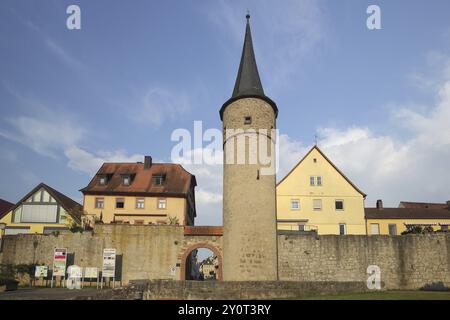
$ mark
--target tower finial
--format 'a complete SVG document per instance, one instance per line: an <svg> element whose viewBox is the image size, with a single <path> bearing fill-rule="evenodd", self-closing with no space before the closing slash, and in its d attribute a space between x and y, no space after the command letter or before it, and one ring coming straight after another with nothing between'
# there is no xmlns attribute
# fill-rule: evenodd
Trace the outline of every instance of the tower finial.
<svg viewBox="0 0 450 320"><path fill-rule="evenodd" d="M246 16L247 22L249 21L250 17L250 12L247 8L247 12Z"/></svg>

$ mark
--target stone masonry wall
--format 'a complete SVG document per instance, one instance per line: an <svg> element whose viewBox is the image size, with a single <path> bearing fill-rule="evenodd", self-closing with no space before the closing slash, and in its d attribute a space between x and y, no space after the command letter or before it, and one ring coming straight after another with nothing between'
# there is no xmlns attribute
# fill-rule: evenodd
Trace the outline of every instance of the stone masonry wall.
<svg viewBox="0 0 450 320"><path fill-rule="evenodd" d="M47 264L51 269L54 247L67 248L69 255L73 254L73 263L82 267L97 267L101 270L103 248L116 248L121 264L123 284L132 279L179 279L179 272L180 268L176 268L176 275L171 275L171 268L177 265L184 238L183 226L141 226L119 225L96 225L95 231L80 233L63 232L59 236L49 235L30 235L8 236L4 237L3 251L0 255L0 262L17 264L37 262ZM38 243L35 250L33 244L34 240Z"/></svg>
<svg viewBox="0 0 450 320"><path fill-rule="evenodd" d="M381 279L385 289L416 289L424 287L432 287L437 288L450 287L450 233L429 235L385 236L338 236L278 235L278 259L279 277L281 281L347 283L365 283L368 277L366 272L369 265L378 265L381 269ZM122 278L124 285L131 280L148 279L166 279L177 280L181 278L182 259L197 244L206 244L214 248L221 254L222 239L220 232L210 236L193 233L186 235L182 226L141 226L119 225L97 225L94 232L77 233L65 232L58 236L48 235L33 235L5 236L3 240L3 251L0 255L0 263L11 263L16 264L38 262L51 266L53 249L57 247L66 247L73 256L73 263L83 267L102 267L102 248L116 248L121 260ZM176 272L172 275L171 270L176 265ZM38 242L35 251L33 241Z"/></svg>
<svg viewBox="0 0 450 320"><path fill-rule="evenodd" d="M368 276L366 272L369 265L378 265L381 269L381 280L384 285L384 289L416 289L424 287L433 287L437 288L450 287L450 234L435 234L433 235L378 236L319 236L279 235L279 272L280 280L301 281L361 281L366 282Z"/></svg>

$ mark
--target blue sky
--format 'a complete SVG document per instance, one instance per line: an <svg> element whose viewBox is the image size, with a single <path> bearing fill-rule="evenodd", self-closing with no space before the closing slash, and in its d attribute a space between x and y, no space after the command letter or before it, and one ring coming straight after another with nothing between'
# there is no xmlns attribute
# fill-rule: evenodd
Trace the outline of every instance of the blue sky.
<svg viewBox="0 0 450 320"><path fill-rule="evenodd" d="M388 205L397 205L400 200L449 201L450 125L450 2L445 0L425 1L199 1L69 1L53 0L34 1L2 0L0 4L0 173L3 181L0 185L0 197L15 202L41 181L80 201L83 196L77 191L85 186L102 161L137 161L147 154L160 161L170 161L172 131L178 128L193 129L193 120L202 120L204 128L220 128L219 108L231 95L242 49L246 10L250 9L252 32L257 62L266 94L278 103L279 110L278 125L281 135L281 178L305 153L318 135L319 145L353 182L369 195L365 204L372 207L376 199L383 198ZM221 166L193 166L187 168L197 175L198 183L198 224L221 224ZM368 30L366 8L371 3L381 7L382 30ZM82 30L68 30L66 9L72 3L81 7Z"/></svg>

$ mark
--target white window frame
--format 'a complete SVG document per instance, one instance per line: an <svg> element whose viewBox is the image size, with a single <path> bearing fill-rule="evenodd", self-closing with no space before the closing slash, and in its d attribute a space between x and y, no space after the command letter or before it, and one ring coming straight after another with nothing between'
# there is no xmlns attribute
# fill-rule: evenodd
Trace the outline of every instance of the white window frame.
<svg viewBox="0 0 450 320"><path fill-rule="evenodd" d="M291 199L291 210L300 210L301 206L300 203L300 199ZM293 207L295 206L292 204L297 203L297 207Z"/></svg>
<svg viewBox="0 0 450 320"><path fill-rule="evenodd" d="M315 176L310 176L310 181L309 185L311 186L315 186L316 184L316 180Z"/></svg>
<svg viewBox="0 0 450 320"><path fill-rule="evenodd" d="M139 209L145 209L145 198L136 198L136 208ZM139 205L142 204L142 206Z"/></svg>
<svg viewBox="0 0 450 320"><path fill-rule="evenodd" d="M319 187L323 186L323 180L322 176L317 176L315 177L316 181L316 186L320 186ZM320 180L320 184L319 182Z"/></svg>
<svg viewBox="0 0 450 320"><path fill-rule="evenodd" d="M323 207L322 199L313 199L313 210L316 211L321 211ZM320 207L316 206L316 202L319 203L320 203Z"/></svg>
<svg viewBox="0 0 450 320"><path fill-rule="evenodd" d="M157 203L157 209L163 210L167 208L167 198L158 198Z"/></svg>
<svg viewBox="0 0 450 320"><path fill-rule="evenodd" d="M370 223L370 229L371 235L379 235L380 233L380 224L378 223ZM377 226L377 233L373 233L373 226Z"/></svg>
<svg viewBox="0 0 450 320"><path fill-rule="evenodd" d="M96 197L95 199L95 203L94 205L96 209L104 209L104 197ZM101 199L102 201L101 200L102 205L100 206L98 206L98 202L97 201Z"/></svg>
<svg viewBox="0 0 450 320"><path fill-rule="evenodd" d="M342 199L335 199L335 211L344 211L345 209L344 200ZM340 209L336 208L336 203L338 202L342 202L342 209Z"/></svg>

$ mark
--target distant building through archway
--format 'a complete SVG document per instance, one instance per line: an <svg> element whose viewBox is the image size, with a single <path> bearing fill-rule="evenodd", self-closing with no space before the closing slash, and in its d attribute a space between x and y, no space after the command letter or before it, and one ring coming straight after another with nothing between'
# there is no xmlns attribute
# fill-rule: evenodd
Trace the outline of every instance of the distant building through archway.
<svg viewBox="0 0 450 320"><path fill-rule="evenodd" d="M198 250L203 248L211 251L212 253L211 257L214 264L215 277L217 281L222 281L222 234L223 232L222 227L200 226L185 226L184 231L184 240L183 247L181 250L179 259L180 265L180 280L203 280L198 276L200 275L199 262L197 258Z"/></svg>

